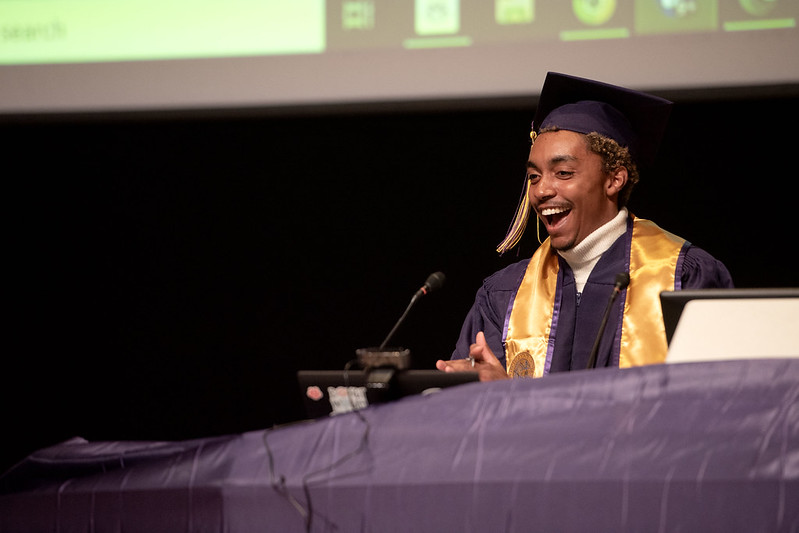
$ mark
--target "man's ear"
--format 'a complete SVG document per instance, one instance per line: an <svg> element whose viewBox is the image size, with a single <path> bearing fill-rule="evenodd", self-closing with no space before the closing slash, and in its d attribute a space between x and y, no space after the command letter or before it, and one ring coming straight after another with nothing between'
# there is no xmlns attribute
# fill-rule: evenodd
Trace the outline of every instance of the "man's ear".
<svg viewBox="0 0 799 533"><path fill-rule="evenodd" d="M609 197L611 196L618 195L620 191L624 188L628 180L628 172L626 167L620 166L611 172L607 181L606 190Z"/></svg>

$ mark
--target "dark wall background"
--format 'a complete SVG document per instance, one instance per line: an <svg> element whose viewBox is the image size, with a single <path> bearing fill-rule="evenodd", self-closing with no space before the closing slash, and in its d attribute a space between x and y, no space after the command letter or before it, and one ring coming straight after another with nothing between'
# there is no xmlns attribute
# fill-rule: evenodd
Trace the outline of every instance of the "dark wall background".
<svg viewBox="0 0 799 533"><path fill-rule="evenodd" d="M300 419L303 415L295 374L298 369L339 369L354 356L354 349L379 344L429 273L440 270L447 274L446 287L420 301L392 342L411 349L415 368L432 368L435 359L448 357L481 279L517 257L498 257L493 250L509 224L520 192L534 103L500 102L488 105L281 113L253 112L4 118L0 123L4 159L6 339L3 357L3 469L35 450L77 435L92 440L174 440L248 431ZM631 204L633 211L696 243L726 262L739 287L799 285L792 255L797 227L794 125L799 121L799 89L770 94L679 98L656 168L645 173ZM523 257L534 251L534 231L522 243Z"/></svg>

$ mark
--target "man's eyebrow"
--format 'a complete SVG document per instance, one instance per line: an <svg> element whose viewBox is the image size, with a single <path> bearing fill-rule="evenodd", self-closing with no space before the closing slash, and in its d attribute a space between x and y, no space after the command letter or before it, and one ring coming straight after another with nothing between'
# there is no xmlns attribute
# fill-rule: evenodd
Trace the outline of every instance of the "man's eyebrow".
<svg viewBox="0 0 799 533"><path fill-rule="evenodd" d="M573 162L578 161L578 157L567 154L562 155L557 155L552 157L549 161L550 166L560 163L567 162ZM526 169L532 169L539 170L539 167L533 162L528 160L526 163Z"/></svg>
<svg viewBox="0 0 799 533"><path fill-rule="evenodd" d="M559 155L554 156L549 160L550 164L556 164L566 162L571 162L578 161L578 157L568 154Z"/></svg>

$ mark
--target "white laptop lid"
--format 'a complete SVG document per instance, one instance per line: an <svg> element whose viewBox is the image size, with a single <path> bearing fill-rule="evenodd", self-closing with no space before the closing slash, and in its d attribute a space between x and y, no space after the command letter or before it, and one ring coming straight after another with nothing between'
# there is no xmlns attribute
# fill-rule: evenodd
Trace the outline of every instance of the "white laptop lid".
<svg viewBox="0 0 799 533"><path fill-rule="evenodd" d="M755 358L799 357L799 298L747 298L697 299L686 302L669 345L666 363Z"/></svg>

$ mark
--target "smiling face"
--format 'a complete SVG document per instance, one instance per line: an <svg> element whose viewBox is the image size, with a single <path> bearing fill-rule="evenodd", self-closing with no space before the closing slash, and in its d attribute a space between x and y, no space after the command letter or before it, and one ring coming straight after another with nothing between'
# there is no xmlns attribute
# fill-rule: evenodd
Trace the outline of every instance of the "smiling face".
<svg viewBox="0 0 799 533"><path fill-rule="evenodd" d="M550 237L551 246L557 250L569 250L595 230L612 219L618 212L618 193L627 181L627 170L622 166L612 172L604 172L602 158L590 150L583 134L565 130L542 132L536 139L530 151L528 162L529 200Z"/></svg>

